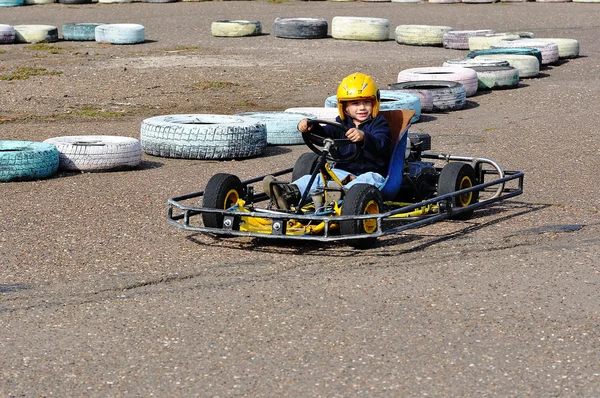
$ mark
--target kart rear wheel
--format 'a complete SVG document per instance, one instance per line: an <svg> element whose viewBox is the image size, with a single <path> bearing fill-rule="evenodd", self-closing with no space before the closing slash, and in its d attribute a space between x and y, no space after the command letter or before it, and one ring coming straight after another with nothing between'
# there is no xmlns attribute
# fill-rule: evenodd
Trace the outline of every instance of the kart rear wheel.
<svg viewBox="0 0 600 398"><path fill-rule="evenodd" d="M383 202L381 194L379 190L370 184L356 184L349 189L345 196L342 208L341 215L344 216L370 214L379 214L383 207ZM376 219L364 219L360 220L348 220L340 222L340 231L342 235L350 235L374 233L377 231L377 223ZM377 237L352 240L348 240L348 244L358 249L365 249L369 248L375 243Z"/></svg>
<svg viewBox="0 0 600 398"><path fill-rule="evenodd" d="M292 182L303 176L312 174L315 168L318 159L318 155L312 152L308 152L301 155L296 162L293 169L292 176Z"/></svg>
<svg viewBox="0 0 600 398"><path fill-rule="evenodd" d="M208 182L204 192L203 201L203 207L217 209L227 209L236 204L238 199L242 198L243 190L242 184L239 178L235 175L224 173L220 173L213 176ZM205 227L212 228L223 228L223 214L213 213L203 213L202 217Z"/></svg>
<svg viewBox="0 0 600 398"><path fill-rule="evenodd" d="M466 163L458 162L453 162L445 165L440 174L438 182L438 195L442 195L458 191L462 189L466 189L477 185L476 174L472 166ZM458 196L451 199L452 207L457 208L465 207L478 202L479 193L477 190L469 193ZM472 217L474 210L469 210L451 217L451 219L466 220Z"/></svg>

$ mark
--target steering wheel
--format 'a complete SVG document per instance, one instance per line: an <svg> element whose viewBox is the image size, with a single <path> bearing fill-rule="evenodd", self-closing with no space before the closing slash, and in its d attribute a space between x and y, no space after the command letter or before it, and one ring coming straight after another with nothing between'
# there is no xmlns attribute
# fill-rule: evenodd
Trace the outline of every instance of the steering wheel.
<svg viewBox="0 0 600 398"><path fill-rule="evenodd" d="M322 155L326 140L331 140L333 142L326 157L328 161L339 162L349 162L353 161L359 157L361 153L361 149L355 143L348 139L336 139L320 136L311 131L301 133L305 143L312 151L318 155ZM315 119L309 119L307 123L309 127L318 124L326 124L335 127L344 133L348 130L344 126L339 123L325 120ZM347 145L353 145L355 150L348 155L344 156L340 155L338 148Z"/></svg>

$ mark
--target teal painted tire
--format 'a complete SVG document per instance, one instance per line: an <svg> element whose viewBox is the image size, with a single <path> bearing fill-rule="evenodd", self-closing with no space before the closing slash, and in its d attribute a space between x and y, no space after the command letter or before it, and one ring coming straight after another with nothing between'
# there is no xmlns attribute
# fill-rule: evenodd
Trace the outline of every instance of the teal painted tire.
<svg viewBox="0 0 600 398"><path fill-rule="evenodd" d="M267 135L267 143L271 145L301 145L305 143L301 133L297 129L297 125L304 118L313 119L317 118L315 114L275 111L273 112L250 112L238 113L237 116L251 117L258 120L266 125Z"/></svg>
<svg viewBox="0 0 600 398"><path fill-rule="evenodd" d="M472 51L467 54L467 58L474 58L478 56L482 56L494 54L509 54L526 55L535 56L538 60L540 67L542 64L542 55L540 50L531 48L491 48L484 50Z"/></svg>
<svg viewBox="0 0 600 398"><path fill-rule="evenodd" d="M474 66L470 68L477 72L478 80L478 89L490 90L518 88L519 83L519 73L516 68L508 66Z"/></svg>
<svg viewBox="0 0 600 398"><path fill-rule="evenodd" d="M417 113L411 118L411 123L415 123L420 119L422 107L421 104L421 99L416 94L402 92L394 90L380 90L380 111L400 110L402 109L413 110ZM334 95L327 98L325 102L325 107L332 108L337 108L337 96Z"/></svg>
<svg viewBox="0 0 600 398"><path fill-rule="evenodd" d="M97 26L104 25L101 23L70 23L62 25L63 40L70 41L95 41L95 29Z"/></svg>
<svg viewBox="0 0 600 398"><path fill-rule="evenodd" d="M0 0L0 7L11 7L20 6L24 5L24 0Z"/></svg>
<svg viewBox="0 0 600 398"><path fill-rule="evenodd" d="M4 182L13 181L23 181L41 179L51 176L57 172L59 165L59 153L56 147L53 145L37 142L10 140L0 140L0 181Z"/></svg>
<svg viewBox="0 0 600 398"><path fill-rule="evenodd" d="M186 114L182 115L168 115L151 117L142 121L141 128L141 140L142 150L148 154L161 157L199 159L229 159L244 158L261 155L267 145L267 133L265 124L255 119L247 117L228 115L198 114Z"/></svg>

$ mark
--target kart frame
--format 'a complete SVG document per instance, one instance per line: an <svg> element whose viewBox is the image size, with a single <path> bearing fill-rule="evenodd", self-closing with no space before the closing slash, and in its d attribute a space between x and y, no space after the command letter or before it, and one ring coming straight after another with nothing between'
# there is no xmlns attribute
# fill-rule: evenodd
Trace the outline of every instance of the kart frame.
<svg viewBox="0 0 600 398"><path fill-rule="evenodd" d="M305 241L334 242L352 240L371 239L420 227L450 218L462 213L471 211L523 194L524 173L520 171L505 171L494 160L478 157L441 154L430 152L422 152L420 158L446 162L456 161L470 163L478 173L478 184L468 188L435 197L415 203L392 203L392 209L378 214L350 215L342 216L327 214L300 214L268 209L254 208L254 204L270 200L264 192L255 193L252 185L261 182L265 176L258 177L243 181L242 185L247 193L246 201L254 211L240 211L232 209L214 209L188 204L192 200L196 201L204 195L204 191L186 194L168 199L168 223L178 228L190 231L206 233L219 236L232 236ZM376 220L376 230L371 233L341 235L337 229L331 226L346 220ZM321 234L304 234L300 235L286 234L286 226L291 220L309 223L325 223ZM254 217L271 221L271 232L240 231L239 226L244 217ZM482 192L492 192L490 197L463 207L453 207L453 198L475 191ZM207 213L217 213L223 216L223 228L209 228L204 225L201 216ZM276 177L292 173L293 169L289 168L270 174ZM410 215L422 209L430 209L437 207L435 211L427 211L420 215ZM491 169L482 167L484 165L491 166Z"/></svg>

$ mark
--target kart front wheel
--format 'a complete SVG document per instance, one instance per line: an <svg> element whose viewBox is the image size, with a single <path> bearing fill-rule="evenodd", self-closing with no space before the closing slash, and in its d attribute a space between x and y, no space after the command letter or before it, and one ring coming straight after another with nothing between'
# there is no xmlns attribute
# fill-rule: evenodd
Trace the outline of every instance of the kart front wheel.
<svg viewBox="0 0 600 398"><path fill-rule="evenodd" d="M472 166L466 163L458 162L451 162L444 166L440 174L438 182L438 195L442 195L473 187L477 185L476 178L476 174ZM466 207L477 202L479 195L479 191L474 191L451 198L452 207L457 208ZM451 219L466 220L472 217L474 210L467 210L451 217Z"/></svg>
<svg viewBox="0 0 600 398"><path fill-rule="evenodd" d="M380 191L370 184L357 184L352 186L346 194L343 203L341 214L343 216L370 214L380 214L383 207L383 202ZM340 234L345 235L369 234L377 232L377 219L361 219L359 220L345 220L340 223ZM350 240L347 243L357 249L365 249L369 248L375 243L377 238L366 238Z"/></svg>
<svg viewBox="0 0 600 398"><path fill-rule="evenodd" d="M235 175L223 173L220 173L213 176L208 182L204 192L203 201L203 207L215 209L227 209L236 204L238 199L242 198L243 190L242 184L239 178ZM203 213L202 217L205 227L212 228L222 228L224 216L218 213Z"/></svg>

